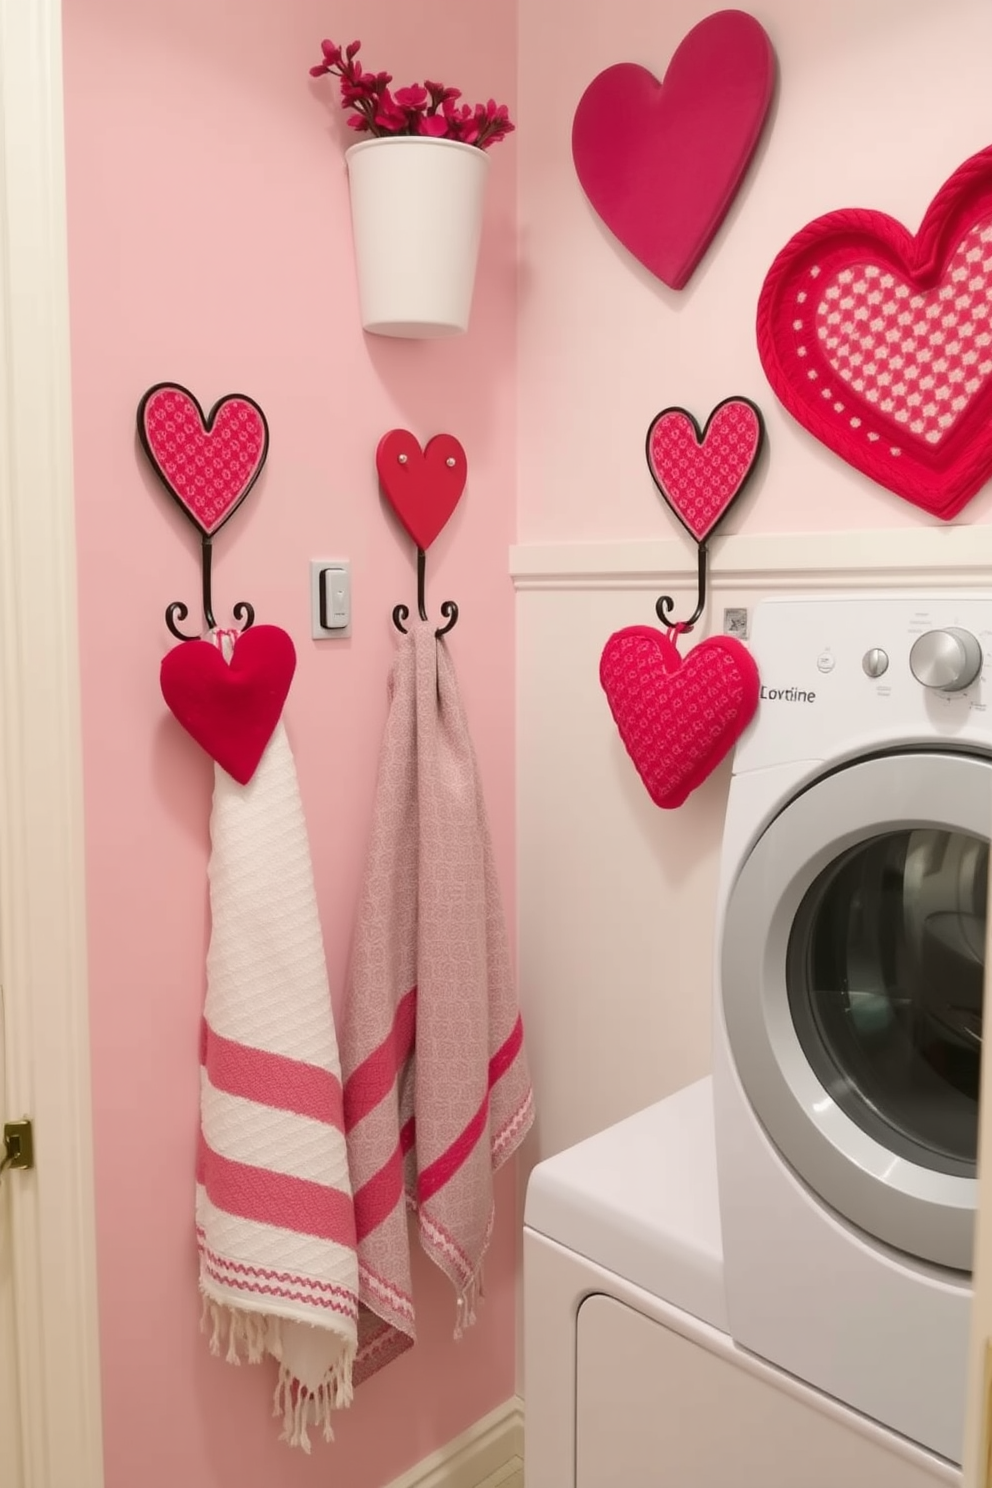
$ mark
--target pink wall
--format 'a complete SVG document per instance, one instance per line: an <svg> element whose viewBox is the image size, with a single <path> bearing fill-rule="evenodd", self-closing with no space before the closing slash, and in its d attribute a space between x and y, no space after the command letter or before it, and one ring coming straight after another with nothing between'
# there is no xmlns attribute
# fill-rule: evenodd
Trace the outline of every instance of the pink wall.
<svg viewBox="0 0 992 1488"><path fill-rule="evenodd" d="M915 231L932 196L957 164L992 141L987 62L992 52L992 9L986 0L829 0L757 0L744 6L765 25L778 55L779 85L767 130L745 183L706 256L683 291L671 291L630 258L594 215L579 186L571 161L570 132L575 105L589 81L605 66L631 60L662 74L678 42L703 16L719 8L712 0L668 0L661 6L630 0L545 0L520 7L520 542L677 537L678 525L661 507L644 460L644 435L653 416L667 404L688 407L702 420L720 399L738 392L755 400L766 417L769 456L720 531L781 532L890 528L934 522L829 455L780 408L765 379L757 355L753 318L762 281L775 255L795 232L819 214L839 207L868 206L888 211ZM971 503L961 521L988 521L992 512L992 485Z"/></svg>
<svg viewBox="0 0 992 1488"><path fill-rule="evenodd" d="M481 1324L456 1346L451 1290L424 1264L416 1275L420 1345L361 1389L332 1446L307 1459L277 1444L269 1369L235 1370L211 1357L199 1332L192 1221L198 1027L207 929L205 872L211 765L167 714L157 687L167 601L199 595L195 539L146 470L134 439L135 404L151 382L168 377L189 385L206 404L234 389L257 397L271 422L270 459L258 487L217 544L214 587L219 619L243 596L295 637L300 663L286 712L308 815L332 986L340 1003L394 645L390 607L415 595L413 552L378 498L372 454L387 428L456 432L469 452L469 486L461 508L431 555L430 600L457 597L463 614L451 643L480 757L509 910L513 891L513 612L506 553L515 529L515 141L494 154L473 325L468 336L443 344L366 340L357 321L341 123L307 73L322 36L363 39L366 65L457 83L467 95L514 100L516 36L513 10L438 0L428 8L386 0L374 7L260 0L65 0L65 73L99 1255L107 1488L256 1488L324 1483L376 1488L512 1394L516 1215L512 1173L499 1181L499 1215ZM350 556L354 583L354 639L316 644L309 640L308 559Z"/></svg>

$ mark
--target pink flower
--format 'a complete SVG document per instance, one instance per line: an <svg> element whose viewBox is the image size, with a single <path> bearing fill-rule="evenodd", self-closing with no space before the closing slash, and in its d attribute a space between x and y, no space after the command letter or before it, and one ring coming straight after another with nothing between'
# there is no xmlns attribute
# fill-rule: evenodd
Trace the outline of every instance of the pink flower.
<svg viewBox="0 0 992 1488"><path fill-rule="evenodd" d="M403 126L407 124L407 117L405 111L399 107L388 89L383 89L379 98L373 123L385 134L392 134L404 132Z"/></svg>
<svg viewBox="0 0 992 1488"><path fill-rule="evenodd" d="M314 78L332 73L339 78L342 109L352 111L347 121L350 129L380 137L407 135L452 139L484 149L499 141L514 128L505 105L499 105L492 99L473 108L455 101L461 98L460 91L429 80L398 88L394 94L390 92L391 73L365 71L355 59L362 43L353 40L344 50L331 40L321 42L322 61L308 70Z"/></svg>
<svg viewBox="0 0 992 1488"><path fill-rule="evenodd" d="M428 99L428 94L426 89L418 84L414 84L397 90L394 96L397 104L402 108L420 110L426 106Z"/></svg>
<svg viewBox="0 0 992 1488"><path fill-rule="evenodd" d="M460 89L448 88L441 84L425 80L425 86L431 97L432 110L435 110L447 102L461 97Z"/></svg>
<svg viewBox="0 0 992 1488"><path fill-rule="evenodd" d="M323 56L322 62L309 69L311 76L317 77L325 74L340 67L342 60L341 49L329 40L322 40L321 45Z"/></svg>
<svg viewBox="0 0 992 1488"><path fill-rule="evenodd" d="M448 131L448 121L441 115L433 114L421 117L418 121L416 133L421 136L439 138L447 137Z"/></svg>

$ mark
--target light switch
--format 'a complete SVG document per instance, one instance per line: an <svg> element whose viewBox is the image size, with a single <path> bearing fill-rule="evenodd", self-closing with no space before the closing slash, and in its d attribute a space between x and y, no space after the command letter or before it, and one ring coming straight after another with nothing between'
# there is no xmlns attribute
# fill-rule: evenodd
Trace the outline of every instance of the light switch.
<svg viewBox="0 0 992 1488"><path fill-rule="evenodd" d="M351 577L350 560L310 560L312 637L316 639L349 637L351 633Z"/></svg>

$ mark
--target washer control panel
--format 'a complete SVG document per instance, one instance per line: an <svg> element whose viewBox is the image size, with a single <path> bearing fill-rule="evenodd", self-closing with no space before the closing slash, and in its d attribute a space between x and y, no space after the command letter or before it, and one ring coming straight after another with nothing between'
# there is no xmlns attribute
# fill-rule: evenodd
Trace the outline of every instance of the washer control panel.
<svg viewBox="0 0 992 1488"><path fill-rule="evenodd" d="M755 718L738 743L734 771L756 769L791 760L818 760L907 743L946 742L992 750L992 590L884 592L773 597L755 607L749 645L760 675L759 705Z"/></svg>

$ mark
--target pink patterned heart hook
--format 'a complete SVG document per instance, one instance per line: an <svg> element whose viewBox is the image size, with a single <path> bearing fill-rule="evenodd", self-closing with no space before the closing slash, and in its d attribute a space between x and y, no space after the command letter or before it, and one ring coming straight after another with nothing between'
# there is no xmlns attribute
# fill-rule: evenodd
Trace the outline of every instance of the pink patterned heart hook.
<svg viewBox="0 0 992 1488"><path fill-rule="evenodd" d="M715 406L702 429L693 415L681 407L666 408L651 421L646 438L646 456L651 476L669 509L697 544L697 604L693 613L681 626L690 630L703 613L706 595L707 542L752 477L764 442L764 424L759 408L748 398L733 395ZM662 623L671 628L674 599L666 595L658 599L655 611Z"/></svg>
<svg viewBox="0 0 992 1488"><path fill-rule="evenodd" d="M138 435L154 471L184 514L204 538L213 537L241 505L261 472L267 456L269 437L267 422L259 404L244 394L229 394L219 399L205 416L197 399L189 390L176 383L164 382L152 386L142 397L137 412Z"/></svg>
<svg viewBox="0 0 992 1488"><path fill-rule="evenodd" d="M140 442L156 475L200 535L202 603L204 619L209 631L217 628L212 607L212 538L242 504L257 479L266 460L269 437L266 419L257 402L243 394L226 395L217 401L206 416L194 395L179 384L163 381L150 388L140 400L137 412L137 428ZM166 625L179 640L199 639L181 632L176 621L185 620L189 612L185 604L176 600L166 608ZM238 601L233 612L247 630L254 621L254 609L247 601Z"/></svg>
<svg viewBox="0 0 992 1488"><path fill-rule="evenodd" d="M396 428L382 437L376 450L376 464L382 490L405 529L417 545L418 589L418 612L422 621L427 621L425 593L426 573L426 551L448 521L462 495L467 477L467 459L463 447L453 435L443 433L433 436L423 449L410 431ZM449 633L458 619L458 605L447 599L440 607L447 623L436 631L438 637ZM404 623L409 617L409 608L401 603L393 609L393 622L401 632L406 633Z"/></svg>

